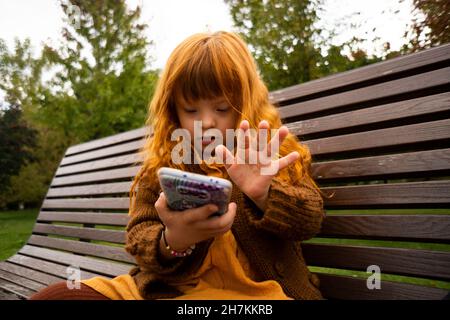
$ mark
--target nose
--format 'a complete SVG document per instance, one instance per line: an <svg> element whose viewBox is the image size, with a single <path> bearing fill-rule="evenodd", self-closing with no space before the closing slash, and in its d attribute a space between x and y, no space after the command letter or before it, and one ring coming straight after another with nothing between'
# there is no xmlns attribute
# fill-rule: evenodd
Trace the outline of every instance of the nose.
<svg viewBox="0 0 450 320"><path fill-rule="evenodd" d="M215 128L216 124L215 116L209 113L204 113L201 118L202 124L202 129L205 130L212 128Z"/></svg>

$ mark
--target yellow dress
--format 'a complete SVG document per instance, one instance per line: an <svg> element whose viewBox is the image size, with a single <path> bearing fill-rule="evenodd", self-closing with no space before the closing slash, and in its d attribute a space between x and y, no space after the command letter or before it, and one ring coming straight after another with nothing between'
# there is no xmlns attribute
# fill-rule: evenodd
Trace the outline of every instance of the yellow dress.
<svg viewBox="0 0 450 320"><path fill-rule="evenodd" d="M279 283L274 280L268 280L260 282L256 282L252 280L252 276L248 261L241 249L239 247L231 231L228 232L214 239L205 258L204 262L197 272L192 278L185 281L171 284L184 294L174 299L181 299L186 300L190 299L203 300L259 299L260 300L267 299L280 300L291 299L284 293L282 288ZM131 275L125 274L110 280L102 277L96 277L81 281L85 284L102 294L114 300L143 300Z"/></svg>

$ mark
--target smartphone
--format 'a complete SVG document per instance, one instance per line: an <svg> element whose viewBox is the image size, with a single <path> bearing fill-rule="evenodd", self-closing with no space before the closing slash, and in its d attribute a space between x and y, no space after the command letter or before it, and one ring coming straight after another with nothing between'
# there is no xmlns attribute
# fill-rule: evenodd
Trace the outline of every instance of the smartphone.
<svg viewBox="0 0 450 320"><path fill-rule="evenodd" d="M226 212L231 198L232 188L231 182L225 179L203 175L166 167L162 167L157 172L160 185L166 197L168 205L170 209L179 211L202 206L211 203L216 205L220 209L213 215L221 215Z"/></svg>

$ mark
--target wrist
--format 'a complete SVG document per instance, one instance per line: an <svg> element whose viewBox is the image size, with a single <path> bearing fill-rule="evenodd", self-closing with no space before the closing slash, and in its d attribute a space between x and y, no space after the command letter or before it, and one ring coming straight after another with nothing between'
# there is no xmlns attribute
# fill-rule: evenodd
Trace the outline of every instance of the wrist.
<svg viewBox="0 0 450 320"><path fill-rule="evenodd" d="M170 253L171 256L176 257L184 257L190 255L195 248L195 244L191 244L189 245L177 243L173 244L171 236L170 237L171 234L168 229L164 229L162 232L162 239L165 250Z"/></svg>

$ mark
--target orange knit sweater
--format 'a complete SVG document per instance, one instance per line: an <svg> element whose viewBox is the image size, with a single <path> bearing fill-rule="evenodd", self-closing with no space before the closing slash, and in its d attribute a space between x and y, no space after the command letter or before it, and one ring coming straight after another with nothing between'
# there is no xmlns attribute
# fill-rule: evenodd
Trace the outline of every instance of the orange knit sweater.
<svg viewBox="0 0 450 320"><path fill-rule="evenodd" d="M318 288L318 278L309 271L303 258L300 241L311 238L319 232L324 215L323 201L319 193L312 186L300 181L296 187L274 176L271 184L265 212L261 211L233 182L233 190L231 200L237 204L237 213L231 231L234 238L248 260L249 266L256 282L275 280L281 287L286 295L295 299L322 299L321 293ZM135 257L138 266L130 271L141 296L146 299L176 298L184 293L175 284L194 278L204 263L213 239L198 243L193 253L188 257L166 261L159 257L159 243L163 227L154 206L160 191L159 185L153 185L144 179L138 186L135 205L130 212L131 218L127 227L126 250ZM190 165L188 171L202 173L199 165Z"/></svg>

